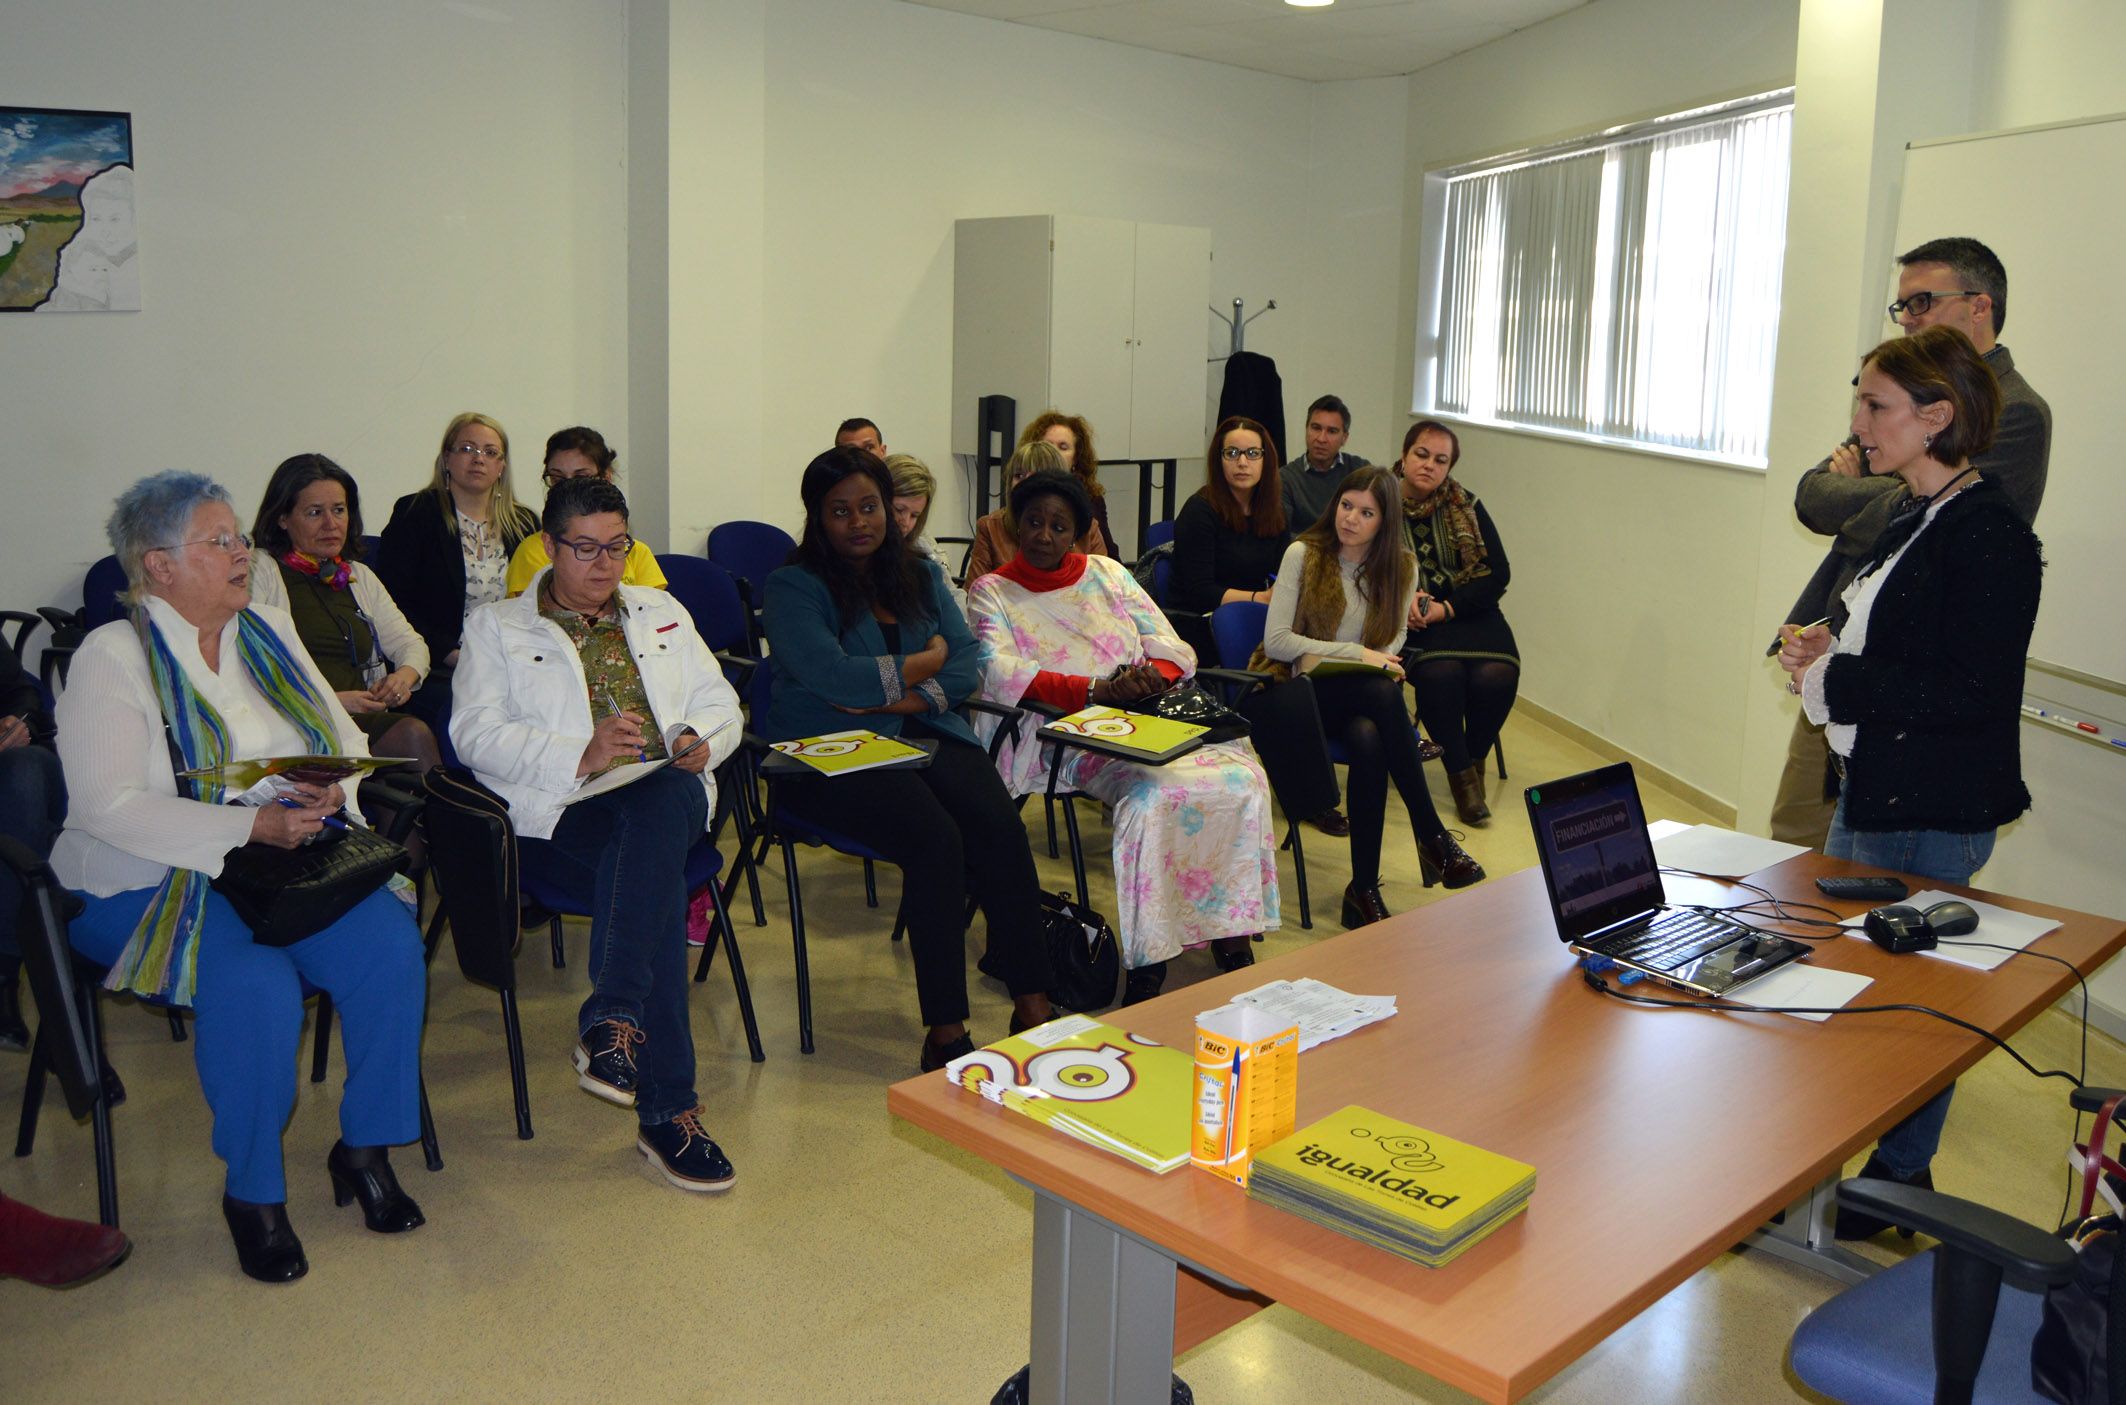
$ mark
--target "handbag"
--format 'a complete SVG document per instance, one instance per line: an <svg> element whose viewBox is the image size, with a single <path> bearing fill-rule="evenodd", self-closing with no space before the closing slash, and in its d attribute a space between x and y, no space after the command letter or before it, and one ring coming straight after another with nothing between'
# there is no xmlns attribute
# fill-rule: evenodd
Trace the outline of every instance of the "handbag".
<svg viewBox="0 0 2126 1405"><path fill-rule="evenodd" d="M1049 992L1052 1003L1075 1014L1106 1008L1114 1002L1121 975L1119 945L1105 917L1089 907L1080 906L1064 893L1041 893L1043 937L1049 952L1055 979Z"/></svg>
<svg viewBox="0 0 2126 1405"><path fill-rule="evenodd" d="M2114 1317L2114 1311L2126 1298L2126 1253L2121 1252L2122 1219L2116 1214L2094 1215L2100 1178L2116 1186L2126 1167L2103 1152L2108 1131L2126 1098L2113 1096L2101 1107L2088 1142L2073 1145L2081 1160L2083 1192L2077 1218L2062 1232L2078 1251L2075 1276L2063 1285L2046 1289L2039 1327L2031 1343L2031 1379L2034 1392L2064 1405L2106 1405L2111 1398L2110 1375L2126 1355L2126 1317Z"/></svg>
<svg viewBox="0 0 2126 1405"><path fill-rule="evenodd" d="M314 840L291 849L254 841L228 851L211 886L231 904L258 944L282 948L324 930L385 884L407 859L404 847L365 828L346 822L345 830L327 826Z"/></svg>
<svg viewBox="0 0 2126 1405"><path fill-rule="evenodd" d="M1211 744L1242 739L1250 735L1250 726L1246 718L1214 697L1196 683L1189 682L1159 693L1123 704L1124 710L1208 728L1204 743Z"/></svg>

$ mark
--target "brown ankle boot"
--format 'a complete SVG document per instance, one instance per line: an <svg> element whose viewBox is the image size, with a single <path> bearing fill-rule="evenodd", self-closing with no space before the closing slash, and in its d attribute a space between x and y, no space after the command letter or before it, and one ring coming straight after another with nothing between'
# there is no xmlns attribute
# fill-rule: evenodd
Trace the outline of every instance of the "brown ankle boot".
<svg viewBox="0 0 2126 1405"><path fill-rule="evenodd" d="M1449 889L1458 889L1481 881L1487 876L1481 866L1459 846L1451 833L1443 832L1430 839L1420 838L1417 842L1422 881L1427 888L1439 882Z"/></svg>
<svg viewBox="0 0 2126 1405"><path fill-rule="evenodd" d="M1348 885L1343 896L1342 923L1348 930L1387 920L1390 916L1377 884L1363 888L1354 882Z"/></svg>
<svg viewBox="0 0 2126 1405"><path fill-rule="evenodd" d="M1450 787L1458 814L1464 822L1473 826L1486 824L1491 816L1485 801L1483 779L1477 767L1473 765L1458 771L1447 773Z"/></svg>

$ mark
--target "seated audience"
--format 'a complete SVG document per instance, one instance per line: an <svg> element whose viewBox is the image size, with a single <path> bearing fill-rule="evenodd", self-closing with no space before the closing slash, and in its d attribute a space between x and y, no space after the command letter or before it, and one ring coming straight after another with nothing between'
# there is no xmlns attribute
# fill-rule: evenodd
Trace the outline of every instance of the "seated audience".
<svg viewBox="0 0 2126 1405"><path fill-rule="evenodd" d="M523 594L476 611L467 621L451 731L456 752L480 780L508 802L523 861L567 885L593 914L589 958L593 987L578 1012L573 1062L584 1090L637 1113L639 1149L671 1184L686 1191L722 1191L733 1183L736 1171L702 1125L688 1003L685 858L708 831L715 812L714 769L740 742L738 701L684 608L664 591L622 584L623 564L633 546L624 494L602 478L558 482L547 496L541 523L550 564ZM622 764L668 758L670 764L619 788L568 805L577 786Z"/></svg>
<svg viewBox="0 0 2126 1405"><path fill-rule="evenodd" d="M0 637L0 832L24 845L39 858L48 856L65 820L66 796L61 765L53 746L53 727L41 692L5 639ZM12 869L0 864L0 1049L27 1050L30 1036L20 1010L20 950L15 931L22 894Z"/></svg>
<svg viewBox="0 0 2126 1405"><path fill-rule="evenodd" d="M597 430L576 425L557 431L547 440L542 479L547 490L566 479L588 477L613 482L617 456ZM536 532L522 538L510 560L505 591L511 597L522 593L539 570L551 565L543 543L545 534ZM663 589L668 583L649 544L638 540L629 554L621 583Z"/></svg>
<svg viewBox="0 0 2126 1405"><path fill-rule="evenodd" d="M1274 672L1309 672L1324 659L1370 664L1380 672L1350 672L1312 679L1326 733L1347 747L1352 879L1344 894L1343 921L1348 928L1383 920L1389 915L1379 885L1387 782L1392 778L1406 808L1416 840L1423 883L1458 888L1483 880L1484 871L1442 826L1426 789L1415 732L1400 690L1404 670L1399 659L1415 589L1415 564L1396 525L1400 518L1400 490L1394 474L1370 465L1348 475L1328 515L1300 535L1285 552L1271 596L1262 649Z"/></svg>
<svg viewBox="0 0 2126 1405"><path fill-rule="evenodd" d="M456 416L446 428L429 487L399 498L381 537L380 573L389 593L429 648L430 675L412 701L412 710L436 727L448 714L451 682L465 619L474 608L505 598L508 561L522 540L537 531L538 517L517 502L509 479L507 437L499 423L485 415L468 412Z"/></svg>
<svg viewBox="0 0 2126 1405"><path fill-rule="evenodd" d="M1246 600L1265 603L1290 536L1281 499L1277 449L1264 427L1252 420L1234 416L1219 424L1206 452L1206 483L1185 503L1176 517L1170 602L1173 609L1207 614L1223 604Z"/></svg>
<svg viewBox="0 0 2126 1405"><path fill-rule="evenodd" d="M1105 489L1099 478L1099 460L1094 447L1092 428L1083 417L1050 410L1036 417L1023 429L1019 442L1020 446L1044 441L1057 449L1063 460L1064 467L1085 485L1093 505L1093 525L1098 528L1099 553L1116 559L1114 532L1109 522ZM1088 531L1081 534L1090 541L1094 535Z"/></svg>
<svg viewBox="0 0 2126 1405"><path fill-rule="evenodd" d="M968 586L1012 559L1018 551L1017 532L1009 506L1013 492L1028 476L1040 471L1065 471L1066 466L1058 449L1042 440L1019 445L1004 468L1003 505L978 519L966 577ZM1074 549L1086 555L1108 555L1099 525L1093 522L1074 545Z"/></svg>
<svg viewBox="0 0 2126 1405"><path fill-rule="evenodd" d="M1350 434L1350 414L1347 404L1332 394L1320 397L1309 406L1305 424L1305 455L1283 466L1279 477L1288 530L1299 532L1315 524L1331 506L1339 484L1350 471L1364 465L1364 459L1343 451Z"/></svg>
<svg viewBox="0 0 2126 1405"><path fill-rule="evenodd" d="M1823 626L1782 626L1781 661L1810 721L1822 725L1842 785L1823 852L1833 857L1964 886L1991 856L1998 828L2030 808L2018 758L2024 663L2039 604L2043 563L2039 541L1999 484L1979 475L1971 460L1992 446L2003 403L1994 373L1960 329L1939 325L1879 344L1863 361L1851 426L1869 475L1897 475L1912 501L1886 528L1844 594L1845 626L1834 636ZM1951 1086L1883 1135L1860 1174L1932 1188L1931 1166L1954 1090ZM1889 1227L1887 1221L1847 1208L1838 1212L1837 1238L1867 1238Z"/></svg>
<svg viewBox="0 0 2126 1405"><path fill-rule="evenodd" d="M978 687L980 647L970 633L941 568L908 552L891 512L892 483L883 461L866 450L837 446L810 461L800 482L806 522L792 563L768 576L763 609L774 695L766 718L753 718L754 729L773 742L863 727L883 735L933 739L939 744L928 767L775 779L794 813L831 822L834 830L873 849L904 874L903 902L923 1024L929 1027L918 1061L926 1073L973 1049L964 968L965 897L975 895L987 919L990 968L1012 992L1012 1033L1047 1021L1053 975L1042 931L1038 879L1022 821L973 729L953 710Z"/></svg>
<svg viewBox="0 0 2126 1405"><path fill-rule="evenodd" d="M225 489L201 475L166 471L121 493L107 526L111 547L128 576L128 617L92 630L75 657L57 721L71 811L52 855L53 872L87 904L69 930L76 949L111 969L105 986L194 1010L194 1053L212 1117L212 1147L228 1165L223 1208L244 1273L266 1282L288 1282L307 1272L307 1259L287 1216L281 1142L296 1096L296 1070L306 984L329 994L340 1017L347 1069L336 1141L325 1161L338 1204L359 1198L367 1228L387 1234L418 1228L425 1218L395 1180L386 1148L416 1139L426 971L420 934L405 902L380 889L320 932L287 946L260 945L225 897L209 888L229 851L253 842L291 849L360 814L339 785L294 785L277 804L236 805L216 782L177 782L176 773L246 758L296 754L367 754L366 740L306 652L288 613L250 600L251 552Z"/></svg>
<svg viewBox="0 0 2126 1405"><path fill-rule="evenodd" d="M892 508L897 529L909 550L927 560L938 561L937 547L924 532L937 489L934 475L925 463L912 455L894 454L885 459L892 480L893 492Z"/></svg>
<svg viewBox="0 0 2126 1405"><path fill-rule="evenodd" d="M1418 587L1408 615L1409 632L1403 660L1425 730L1441 749L1458 816L1473 826L1489 822L1484 764L1516 699L1520 669L1516 641L1498 604L1510 580L1510 567L1492 519L1478 499L1450 475L1459 460L1458 436L1444 424L1424 419L1407 432L1400 464L1404 531L1417 563Z"/></svg>
<svg viewBox="0 0 2126 1405"><path fill-rule="evenodd" d="M834 441L836 447L851 446L866 450L883 460L889 457L889 451L875 422L863 417L852 417L843 421L838 427Z"/></svg>
<svg viewBox="0 0 2126 1405"><path fill-rule="evenodd" d="M1208 942L1221 971L1252 964L1251 938L1280 921L1275 837L1265 773L1244 741L1203 746L1160 767L1034 740L1035 715L998 756L1010 789L1021 796L1045 790L1052 767L1061 767L1061 786L1092 795L1114 807L1113 842L1118 934L1129 973L1124 1004L1158 994L1171 956ZM1008 706L1033 701L1073 711L1092 703L1125 705L1189 680L1196 659L1125 567L1105 557L1087 557L1071 547L1092 522L1091 497L1079 478L1052 471L1033 475L1015 488L1011 503L1020 538L1016 558L970 588L969 608L982 656L982 697ZM981 730L994 732L995 719L984 717Z"/></svg>

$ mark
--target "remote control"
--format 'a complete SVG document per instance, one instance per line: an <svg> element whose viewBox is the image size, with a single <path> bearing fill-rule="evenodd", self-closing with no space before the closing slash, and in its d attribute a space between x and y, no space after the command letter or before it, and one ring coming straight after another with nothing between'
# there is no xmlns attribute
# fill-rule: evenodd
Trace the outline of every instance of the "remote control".
<svg viewBox="0 0 2126 1405"><path fill-rule="evenodd" d="M1873 903L1897 903L1906 898L1910 891L1906 884L1894 878L1884 877L1825 877L1816 880L1816 885L1823 894L1840 900L1855 900Z"/></svg>

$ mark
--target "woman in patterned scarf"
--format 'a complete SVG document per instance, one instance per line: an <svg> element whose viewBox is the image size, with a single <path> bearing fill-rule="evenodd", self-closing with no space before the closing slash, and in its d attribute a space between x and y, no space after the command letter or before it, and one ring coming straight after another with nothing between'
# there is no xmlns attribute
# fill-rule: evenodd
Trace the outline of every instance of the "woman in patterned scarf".
<svg viewBox="0 0 2126 1405"><path fill-rule="evenodd" d="M1439 421L1421 420L1406 433L1400 465L1406 538L1418 562L1418 591L1412 602L1404 661L1425 731L1443 747L1443 760L1460 819L1473 826L1487 823L1485 762L1516 699L1520 666L1515 639L1498 605L1511 577L1508 562L1492 520L1477 498L1451 476L1459 457L1458 436Z"/></svg>
<svg viewBox="0 0 2126 1405"><path fill-rule="evenodd" d="M265 1282L293 1281L308 1265L288 1218L280 1142L294 1102L305 983L330 995L341 1017L347 1074L339 1112L341 1135L324 1161L340 1205L359 1197L368 1229L390 1234L420 1227L424 1216L394 1179L386 1148L416 1139L426 976L421 938L408 907L387 889L372 894L331 925L287 947L259 945L229 902L209 887L229 851L256 842L291 849L362 817L339 785L294 784L273 802L244 806L214 780L179 781L176 773L248 758L313 754L368 755L365 739L302 646L288 613L251 600L252 556L225 489L201 475L166 471L123 492L107 525L111 546L129 577L129 616L92 631L80 648L58 707L58 745L72 806L50 861L57 877L87 903L69 929L76 950L111 969L105 985L194 1010L195 1056L212 1119L212 1146L228 1165L223 1207L244 1273Z"/></svg>

